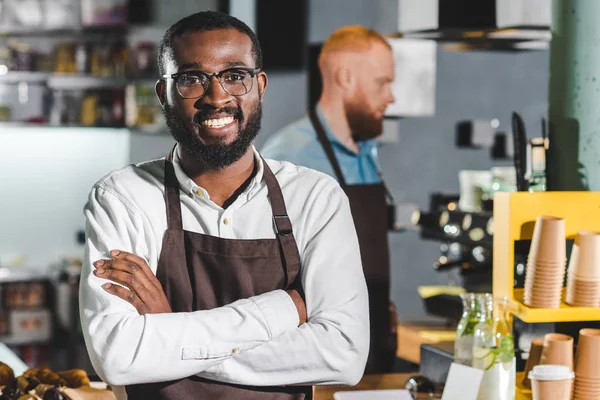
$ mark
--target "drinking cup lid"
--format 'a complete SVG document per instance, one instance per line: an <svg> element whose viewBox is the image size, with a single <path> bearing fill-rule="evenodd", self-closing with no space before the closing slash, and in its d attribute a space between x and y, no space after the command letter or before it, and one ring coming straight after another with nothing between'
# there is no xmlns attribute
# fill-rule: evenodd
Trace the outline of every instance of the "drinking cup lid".
<svg viewBox="0 0 600 400"><path fill-rule="evenodd" d="M544 381L553 380L562 380L573 379L575 376L574 372L568 367L563 365L537 365L529 372L528 376L530 380L540 380Z"/></svg>

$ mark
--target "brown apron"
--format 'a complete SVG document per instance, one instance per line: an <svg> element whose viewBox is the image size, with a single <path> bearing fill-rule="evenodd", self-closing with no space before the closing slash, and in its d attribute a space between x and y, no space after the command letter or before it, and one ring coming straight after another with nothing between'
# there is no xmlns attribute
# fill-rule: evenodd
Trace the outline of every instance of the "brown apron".
<svg viewBox="0 0 600 400"><path fill-rule="evenodd" d="M347 185L331 144L321 123L314 109L308 113L319 140L328 158L342 188L348 197L358 237L363 268L366 280L369 296L370 320L370 350L365 373L382 373L391 372L395 362L397 345L395 309L390 300L390 274L389 251L387 234L388 226L388 209L386 200L387 190L383 182L376 184Z"/></svg>
<svg viewBox="0 0 600 400"><path fill-rule="evenodd" d="M276 239L260 239L252 240L226 239L183 230L179 186L172 162L172 150L165 162L165 193L168 227L163 238L162 248L156 274L163 287L173 312L188 312L211 309L230 304L238 300L258 295L278 289L289 289L300 281L300 257L280 187L268 165L264 163L264 177L272 209ZM174 381L128 386L127 391L129 400L164 399L172 400L189 399L226 400L312 400L312 386L255 387L222 383L194 376L182 379Z"/></svg>

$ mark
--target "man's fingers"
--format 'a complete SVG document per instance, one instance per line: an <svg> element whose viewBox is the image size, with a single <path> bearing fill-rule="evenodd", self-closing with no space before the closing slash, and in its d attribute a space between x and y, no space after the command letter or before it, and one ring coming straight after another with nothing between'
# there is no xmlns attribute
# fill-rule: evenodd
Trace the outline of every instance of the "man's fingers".
<svg viewBox="0 0 600 400"><path fill-rule="evenodd" d="M147 307L145 305L136 294L136 293L121 286L109 283L107 283L102 286L106 291L128 302L134 306L137 310L140 315L144 315L147 311Z"/></svg>
<svg viewBox="0 0 600 400"><path fill-rule="evenodd" d="M115 269L109 269L100 268L94 271L94 273L97 276L104 279L110 280L125 286L130 289L137 292L144 288L143 283L139 278L132 274Z"/></svg>
<svg viewBox="0 0 600 400"><path fill-rule="evenodd" d="M93 263L94 267L99 268L107 268L111 267L112 263L113 260L109 259L100 259L102 260L98 260Z"/></svg>
<svg viewBox="0 0 600 400"><path fill-rule="evenodd" d="M137 265L150 280L156 276L153 273L147 263L143 258L131 253L119 250L113 250L109 253L115 260L119 260L128 262Z"/></svg>

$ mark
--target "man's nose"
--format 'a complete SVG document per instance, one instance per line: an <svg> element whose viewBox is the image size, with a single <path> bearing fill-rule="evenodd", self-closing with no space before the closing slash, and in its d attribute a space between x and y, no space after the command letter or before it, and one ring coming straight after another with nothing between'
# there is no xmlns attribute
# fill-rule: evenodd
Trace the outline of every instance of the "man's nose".
<svg viewBox="0 0 600 400"><path fill-rule="evenodd" d="M202 104L207 104L212 106L218 109L229 103L232 99L232 96L224 90L219 81L217 77L213 76L211 79L204 95L201 99L199 99Z"/></svg>
<svg viewBox="0 0 600 400"><path fill-rule="evenodd" d="M389 89L388 95L388 99L387 104L391 104L395 102L395 97L391 89Z"/></svg>

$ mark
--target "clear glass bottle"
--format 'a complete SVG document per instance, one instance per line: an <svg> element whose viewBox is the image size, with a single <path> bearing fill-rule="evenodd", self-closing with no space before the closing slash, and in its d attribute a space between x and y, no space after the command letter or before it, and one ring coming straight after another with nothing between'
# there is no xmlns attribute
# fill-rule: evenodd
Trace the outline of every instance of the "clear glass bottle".
<svg viewBox="0 0 600 400"><path fill-rule="evenodd" d="M481 312L480 320L475 330L473 352L473 367L484 370L484 373L477 400L515 400L515 383L516 365L514 343L507 317L507 299L503 298L494 302L490 294L486 294L481 297L479 304Z"/></svg>
<svg viewBox="0 0 600 400"><path fill-rule="evenodd" d="M479 309L475 300L477 296L473 293L464 293L460 295L463 305L463 311L462 316L458 324L457 328L454 353L454 362L465 365L471 366L473 357L473 342L476 325L479 321Z"/></svg>

